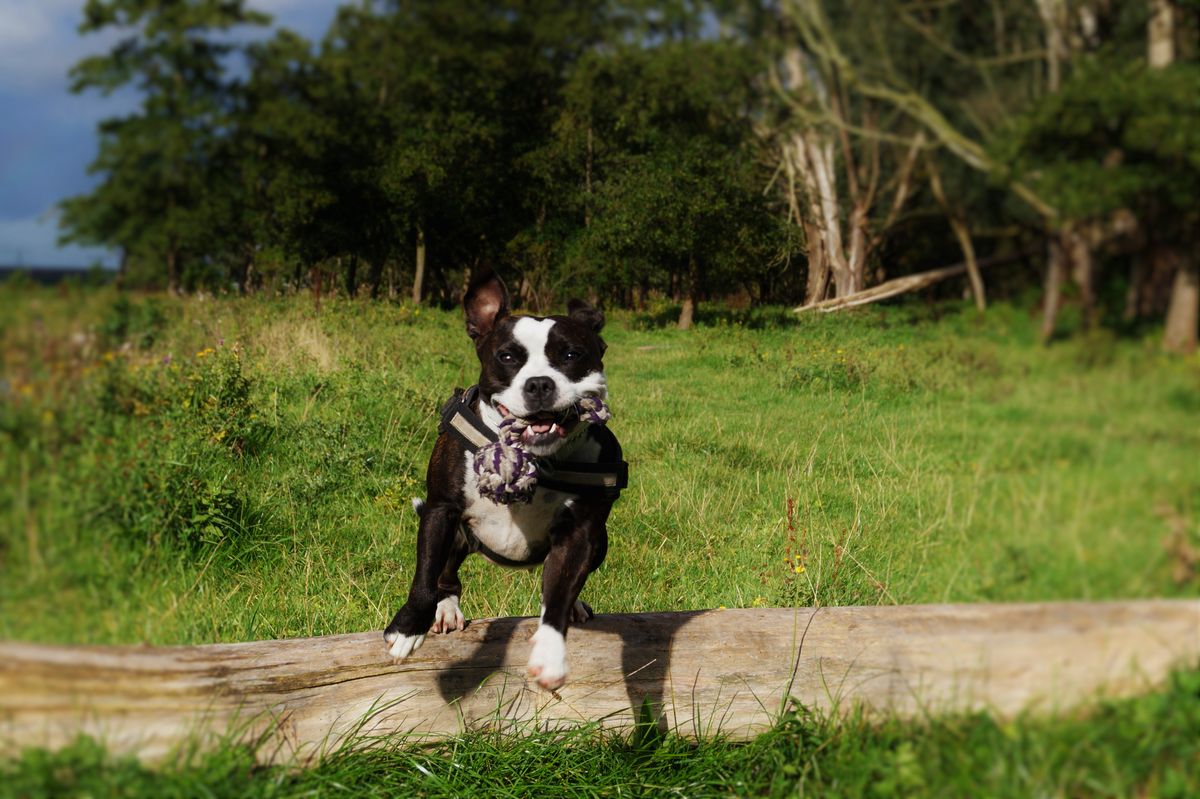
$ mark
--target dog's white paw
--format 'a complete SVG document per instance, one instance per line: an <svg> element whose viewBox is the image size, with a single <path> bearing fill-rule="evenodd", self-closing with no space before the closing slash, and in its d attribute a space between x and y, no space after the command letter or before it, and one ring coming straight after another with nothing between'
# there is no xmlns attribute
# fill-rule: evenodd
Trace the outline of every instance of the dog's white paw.
<svg viewBox="0 0 1200 799"><path fill-rule="evenodd" d="M567 672L565 653L565 639L557 630L548 626L540 625L532 638L534 644L528 662L527 671L543 689L554 690L564 685Z"/></svg>
<svg viewBox="0 0 1200 799"><path fill-rule="evenodd" d="M576 600L572 609L570 616L570 620L572 624L578 624L586 622L592 619L594 614L590 606L580 600Z"/></svg>
<svg viewBox="0 0 1200 799"><path fill-rule="evenodd" d="M385 640L390 644L389 654L396 663L401 662L414 652L423 644L426 637L424 634L416 635L404 635L397 633L390 633L385 636Z"/></svg>
<svg viewBox="0 0 1200 799"><path fill-rule="evenodd" d="M460 608L457 596L451 595L439 601L436 608L435 619L430 631L436 633L447 633L465 628L465 618Z"/></svg>

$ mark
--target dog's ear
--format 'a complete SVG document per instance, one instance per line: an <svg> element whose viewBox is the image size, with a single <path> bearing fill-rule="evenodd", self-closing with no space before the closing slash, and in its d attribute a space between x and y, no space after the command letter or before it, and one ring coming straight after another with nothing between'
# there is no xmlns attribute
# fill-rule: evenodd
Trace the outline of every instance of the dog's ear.
<svg viewBox="0 0 1200 799"><path fill-rule="evenodd" d="M567 306L569 318L586 326L598 333L602 330L605 320L603 312L578 299L571 299Z"/></svg>
<svg viewBox="0 0 1200 799"><path fill-rule="evenodd" d="M509 298L505 285L495 273L490 270L472 282L463 300L466 322L466 331L471 338L476 341L490 333L497 321L509 313Z"/></svg>

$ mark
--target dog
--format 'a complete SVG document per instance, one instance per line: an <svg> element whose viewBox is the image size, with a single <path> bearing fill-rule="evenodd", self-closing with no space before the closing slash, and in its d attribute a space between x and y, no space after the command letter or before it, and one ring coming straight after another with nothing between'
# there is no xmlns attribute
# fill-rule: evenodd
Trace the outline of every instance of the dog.
<svg viewBox="0 0 1200 799"><path fill-rule="evenodd" d="M473 342L481 367L477 386L455 395L446 405L427 472L425 501L413 500L419 517L416 570L408 597L384 632L390 655L399 663L422 645L428 633L448 633L465 628L458 569L468 554L477 553L502 566L521 569L543 565L541 613L526 671L542 688L553 691L564 684L567 674L565 642L569 626L592 618L592 609L578 598L589 575L604 562L608 544L606 524L613 503L628 480L619 442L606 425L586 422L579 410L583 402L602 405L609 395L602 358L607 346L599 335L605 322L602 312L577 299L570 302L566 316L514 316L509 314L509 296L503 282L491 272L472 282L463 300L467 334ZM507 434L521 452L532 456L537 483L531 496L505 504L482 492L474 448L495 441L512 424L520 424Z"/></svg>

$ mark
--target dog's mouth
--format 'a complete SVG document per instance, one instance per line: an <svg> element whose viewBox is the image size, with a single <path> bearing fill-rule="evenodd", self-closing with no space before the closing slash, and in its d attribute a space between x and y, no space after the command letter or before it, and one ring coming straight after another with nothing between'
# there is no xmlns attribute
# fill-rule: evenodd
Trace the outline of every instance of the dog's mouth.
<svg viewBox="0 0 1200 799"><path fill-rule="evenodd" d="M558 412L541 412L528 417L515 417L503 403L496 402L496 408L503 416L516 418L526 425L521 435L523 443L534 445L541 445L565 438L578 422L578 416L571 407Z"/></svg>

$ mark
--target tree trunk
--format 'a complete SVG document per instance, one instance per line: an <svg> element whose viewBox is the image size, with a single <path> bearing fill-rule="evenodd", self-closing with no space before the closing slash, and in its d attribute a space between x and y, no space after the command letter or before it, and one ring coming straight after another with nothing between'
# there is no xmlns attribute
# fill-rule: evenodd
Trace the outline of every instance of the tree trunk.
<svg viewBox="0 0 1200 799"><path fill-rule="evenodd" d="M1168 352L1191 353L1197 348L1197 328L1200 323L1200 267L1193 253L1185 254L1173 247L1165 247L1158 253L1174 270L1174 277L1165 324L1163 346ZM1175 8L1172 0L1149 0L1151 16L1147 28L1147 59L1152 69L1164 69L1175 62Z"/></svg>
<svg viewBox="0 0 1200 799"><path fill-rule="evenodd" d="M236 281L239 294L245 296L248 292L252 274L252 269L253 259L251 254L248 252L244 254L238 269Z"/></svg>
<svg viewBox="0 0 1200 799"><path fill-rule="evenodd" d="M246 743L258 761L303 765L351 740L359 745L457 737L465 732L569 729L581 725L628 734L646 719L683 737L749 740L775 727L792 701L825 714L865 712L871 717L928 720L932 714L990 713L999 720L1094 711L1098 700L1137 696L1167 682L1174 670L1192 668L1200 657L1200 600L1181 599L1027 604L765 608L601 615L572 629L566 645L571 677L557 692L539 691L525 675L536 618L476 619L460 632L429 636L423 647L402 663L393 663L378 631L321 637L197 646L67 646L0 641L0 757L14 757L24 748L61 749L84 735L102 738L111 756L161 762L182 752Z"/></svg>
<svg viewBox="0 0 1200 799"><path fill-rule="evenodd" d="M349 298L353 299L357 296L358 284L357 276L358 266L358 254L350 254L349 261L345 277L345 289Z"/></svg>
<svg viewBox="0 0 1200 799"><path fill-rule="evenodd" d="M318 313L321 308L321 298L324 279L323 270L318 266L313 266L310 271L310 289L313 295L314 301L314 308Z"/></svg>
<svg viewBox="0 0 1200 799"><path fill-rule="evenodd" d="M691 328L693 324L698 292L699 272L697 261L693 253L689 257L688 271L684 282L683 295L683 302L677 325L678 329L687 330Z"/></svg>
<svg viewBox="0 0 1200 799"><path fill-rule="evenodd" d="M1177 263L1173 287L1165 324L1163 346L1166 351L1186 354L1196 351L1198 342L1198 327L1200 327L1200 267L1194 258L1185 260L1181 253L1174 251L1171 256Z"/></svg>
<svg viewBox="0 0 1200 799"><path fill-rule="evenodd" d="M1052 93L1059 90L1061 83L1061 64L1065 56L1065 42L1064 29L1067 21L1064 0L1035 0L1045 29L1047 77L1047 90Z"/></svg>
<svg viewBox="0 0 1200 799"><path fill-rule="evenodd" d="M962 252L966 266L973 298L978 311L983 312L986 308L986 300L985 291L969 228L961 208L950 203L946 195L936 163L931 156L927 161L931 188L937 201L945 213Z"/></svg>
<svg viewBox="0 0 1200 799"><path fill-rule="evenodd" d="M174 296L178 296L182 293L181 289L178 262L178 254L177 249L174 245L170 245L167 250L166 254L168 285L168 292Z"/></svg>
<svg viewBox="0 0 1200 799"><path fill-rule="evenodd" d="M378 299L382 281L384 261L383 257L375 256L370 261L369 279L370 287L370 296L372 300Z"/></svg>
<svg viewBox="0 0 1200 799"><path fill-rule="evenodd" d="M1098 315L1095 298L1094 279L1095 264L1091 248L1086 234L1079 230L1070 230L1067 235L1065 243L1068 251L1072 277L1080 291L1084 325L1086 329L1092 329L1098 324Z"/></svg>
<svg viewBox="0 0 1200 799"><path fill-rule="evenodd" d="M1046 344L1053 335L1061 302L1061 291L1069 271L1069 255L1062 238L1063 233L1056 233L1051 236L1048 247L1048 261L1044 291L1042 320L1040 334L1041 341Z"/></svg>
<svg viewBox="0 0 1200 799"><path fill-rule="evenodd" d="M411 299L414 304L420 304L422 300L424 289L426 265L426 245L425 236L422 226L417 226L415 271Z"/></svg>
<svg viewBox="0 0 1200 799"><path fill-rule="evenodd" d="M1149 0L1150 18L1147 28L1147 56L1149 67L1157 69L1169 66L1175 62L1175 10L1172 0Z"/></svg>
<svg viewBox="0 0 1200 799"><path fill-rule="evenodd" d="M965 219L953 213L950 217L950 222L961 249L967 269L972 296L976 307L979 312L986 311L986 295L985 288L969 229Z"/></svg>
<svg viewBox="0 0 1200 799"><path fill-rule="evenodd" d="M968 266L964 263L954 265L887 280L848 297L841 297L822 300L812 304L808 304L792 309L797 313L815 310L824 312L828 312L857 307L887 299L920 289L949 278L966 274ZM1022 259L1029 253L1019 252L1001 256L992 256L978 261L977 265L980 270L987 267L996 266Z"/></svg>
<svg viewBox="0 0 1200 799"><path fill-rule="evenodd" d="M1130 281L1126 294L1124 310L1122 317L1124 322L1132 324L1140 315L1143 298L1144 286L1148 271L1143 255L1135 255L1130 276Z"/></svg>
<svg viewBox="0 0 1200 799"><path fill-rule="evenodd" d="M114 285L119 290L124 290L128 276L128 262L129 258L127 248L122 248Z"/></svg>
<svg viewBox="0 0 1200 799"><path fill-rule="evenodd" d="M829 271L828 260L825 255L822 239L816 227L811 223L805 223L804 228L806 235L808 268L805 304L809 305L826 299L829 279Z"/></svg>

